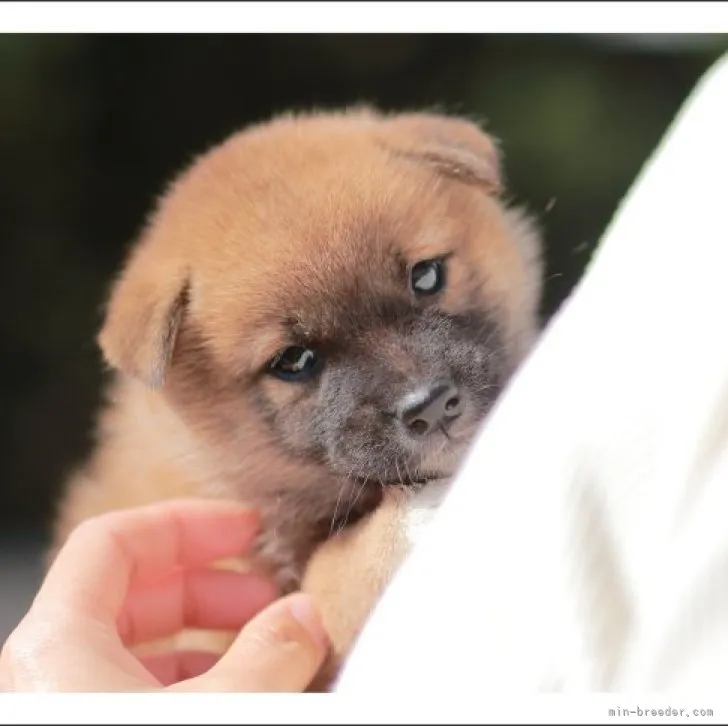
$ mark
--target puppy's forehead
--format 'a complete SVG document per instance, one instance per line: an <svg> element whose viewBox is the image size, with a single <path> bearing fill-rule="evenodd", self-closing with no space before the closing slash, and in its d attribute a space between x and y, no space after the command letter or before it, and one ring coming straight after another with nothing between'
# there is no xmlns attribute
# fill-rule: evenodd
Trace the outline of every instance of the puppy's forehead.
<svg viewBox="0 0 728 726"><path fill-rule="evenodd" d="M217 258L206 268L205 305L212 313L210 317L222 324L237 316L240 320L240 332L278 329L284 334L321 339L339 337L348 330L394 314L393 307L401 308L408 299L407 269L413 255L425 254L417 250L434 234L426 234L404 214L397 214L390 201L388 209L362 202L349 206L347 197L325 211L302 204L297 222L260 230L255 245L241 243L237 255L230 255L225 266L216 264Z"/></svg>
<svg viewBox="0 0 728 726"><path fill-rule="evenodd" d="M254 312L280 306L305 292L308 298L338 296L336 290L369 289L396 280L408 262L440 249L450 233L444 195L436 193L438 181L432 174L395 162L374 146L365 152L345 147L333 154L331 148L309 142L305 149L298 148L294 157L279 159L281 148L271 151L271 164L249 169L228 169L226 184L221 183L220 174L211 177L203 214L207 219L203 229L197 217L188 218L185 234L199 241L190 252L195 259L192 266L207 297L224 296L226 306L233 291ZM188 214L191 204L181 211Z"/></svg>

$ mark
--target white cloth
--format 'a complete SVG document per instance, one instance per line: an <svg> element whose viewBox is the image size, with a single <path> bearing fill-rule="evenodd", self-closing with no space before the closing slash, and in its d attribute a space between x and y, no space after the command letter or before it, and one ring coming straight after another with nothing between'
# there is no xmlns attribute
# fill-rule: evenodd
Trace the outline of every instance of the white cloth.
<svg viewBox="0 0 728 726"><path fill-rule="evenodd" d="M617 212L583 280L555 318L495 410L441 508L373 614L339 682L338 693L406 696L431 693L446 697L458 693L641 691L684 689L722 690L728 680L728 220L728 57L702 79ZM604 144L619 144L619 138L604 138Z"/></svg>

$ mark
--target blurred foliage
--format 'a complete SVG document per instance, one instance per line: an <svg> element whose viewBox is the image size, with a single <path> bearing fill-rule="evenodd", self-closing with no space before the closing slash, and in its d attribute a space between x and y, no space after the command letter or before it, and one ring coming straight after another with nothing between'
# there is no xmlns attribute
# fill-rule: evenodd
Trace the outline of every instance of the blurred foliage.
<svg viewBox="0 0 728 726"><path fill-rule="evenodd" d="M94 411L99 399L102 371L94 340L107 285L164 182L193 156L240 126L290 108L331 107L365 100L386 109L434 107L482 120L488 130L501 140L511 195L538 213L548 241L548 280L543 316L549 316L574 286L615 207L698 78L728 46L727 36L391 35L0 35L0 453L5 466L0 502L3 530L44 527L60 484L90 443Z"/></svg>

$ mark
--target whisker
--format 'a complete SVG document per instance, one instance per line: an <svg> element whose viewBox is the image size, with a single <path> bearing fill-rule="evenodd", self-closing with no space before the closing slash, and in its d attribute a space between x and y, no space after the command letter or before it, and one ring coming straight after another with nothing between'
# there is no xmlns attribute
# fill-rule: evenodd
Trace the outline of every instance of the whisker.
<svg viewBox="0 0 728 726"><path fill-rule="evenodd" d="M403 466L404 466L408 481L413 483L413 477L408 465L406 457L403 461Z"/></svg>
<svg viewBox="0 0 728 726"><path fill-rule="evenodd" d="M356 504L363 491L367 484L369 479L366 477L358 489L356 494L351 503L349 509L349 515Z"/></svg>
<svg viewBox="0 0 728 726"><path fill-rule="evenodd" d="M332 517L330 526L329 537L331 537L333 533L339 508L343 494L345 488L348 481L347 479L340 487L339 495L338 495L334 511Z"/></svg>
<svg viewBox="0 0 728 726"><path fill-rule="evenodd" d="M395 457L394 462L397 474L397 476L400 486L404 486L404 484L401 473L399 467L397 459Z"/></svg>
<svg viewBox="0 0 728 726"><path fill-rule="evenodd" d="M359 486L355 495L350 503L346 513L337 531L337 536L346 527L355 505L365 488L369 478L365 478Z"/></svg>

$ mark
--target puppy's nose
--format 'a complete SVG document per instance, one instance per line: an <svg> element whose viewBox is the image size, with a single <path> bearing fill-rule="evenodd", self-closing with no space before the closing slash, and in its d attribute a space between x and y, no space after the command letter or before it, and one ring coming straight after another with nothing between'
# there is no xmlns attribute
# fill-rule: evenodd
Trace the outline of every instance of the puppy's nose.
<svg viewBox="0 0 728 726"><path fill-rule="evenodd" d="M420 437L426 436L442 427L455 419L462 413L463 407L462 399L457 388L450 382L439 382L408 395L403 398L398 407L398 416L408 430L414 435Z"/></svg>

